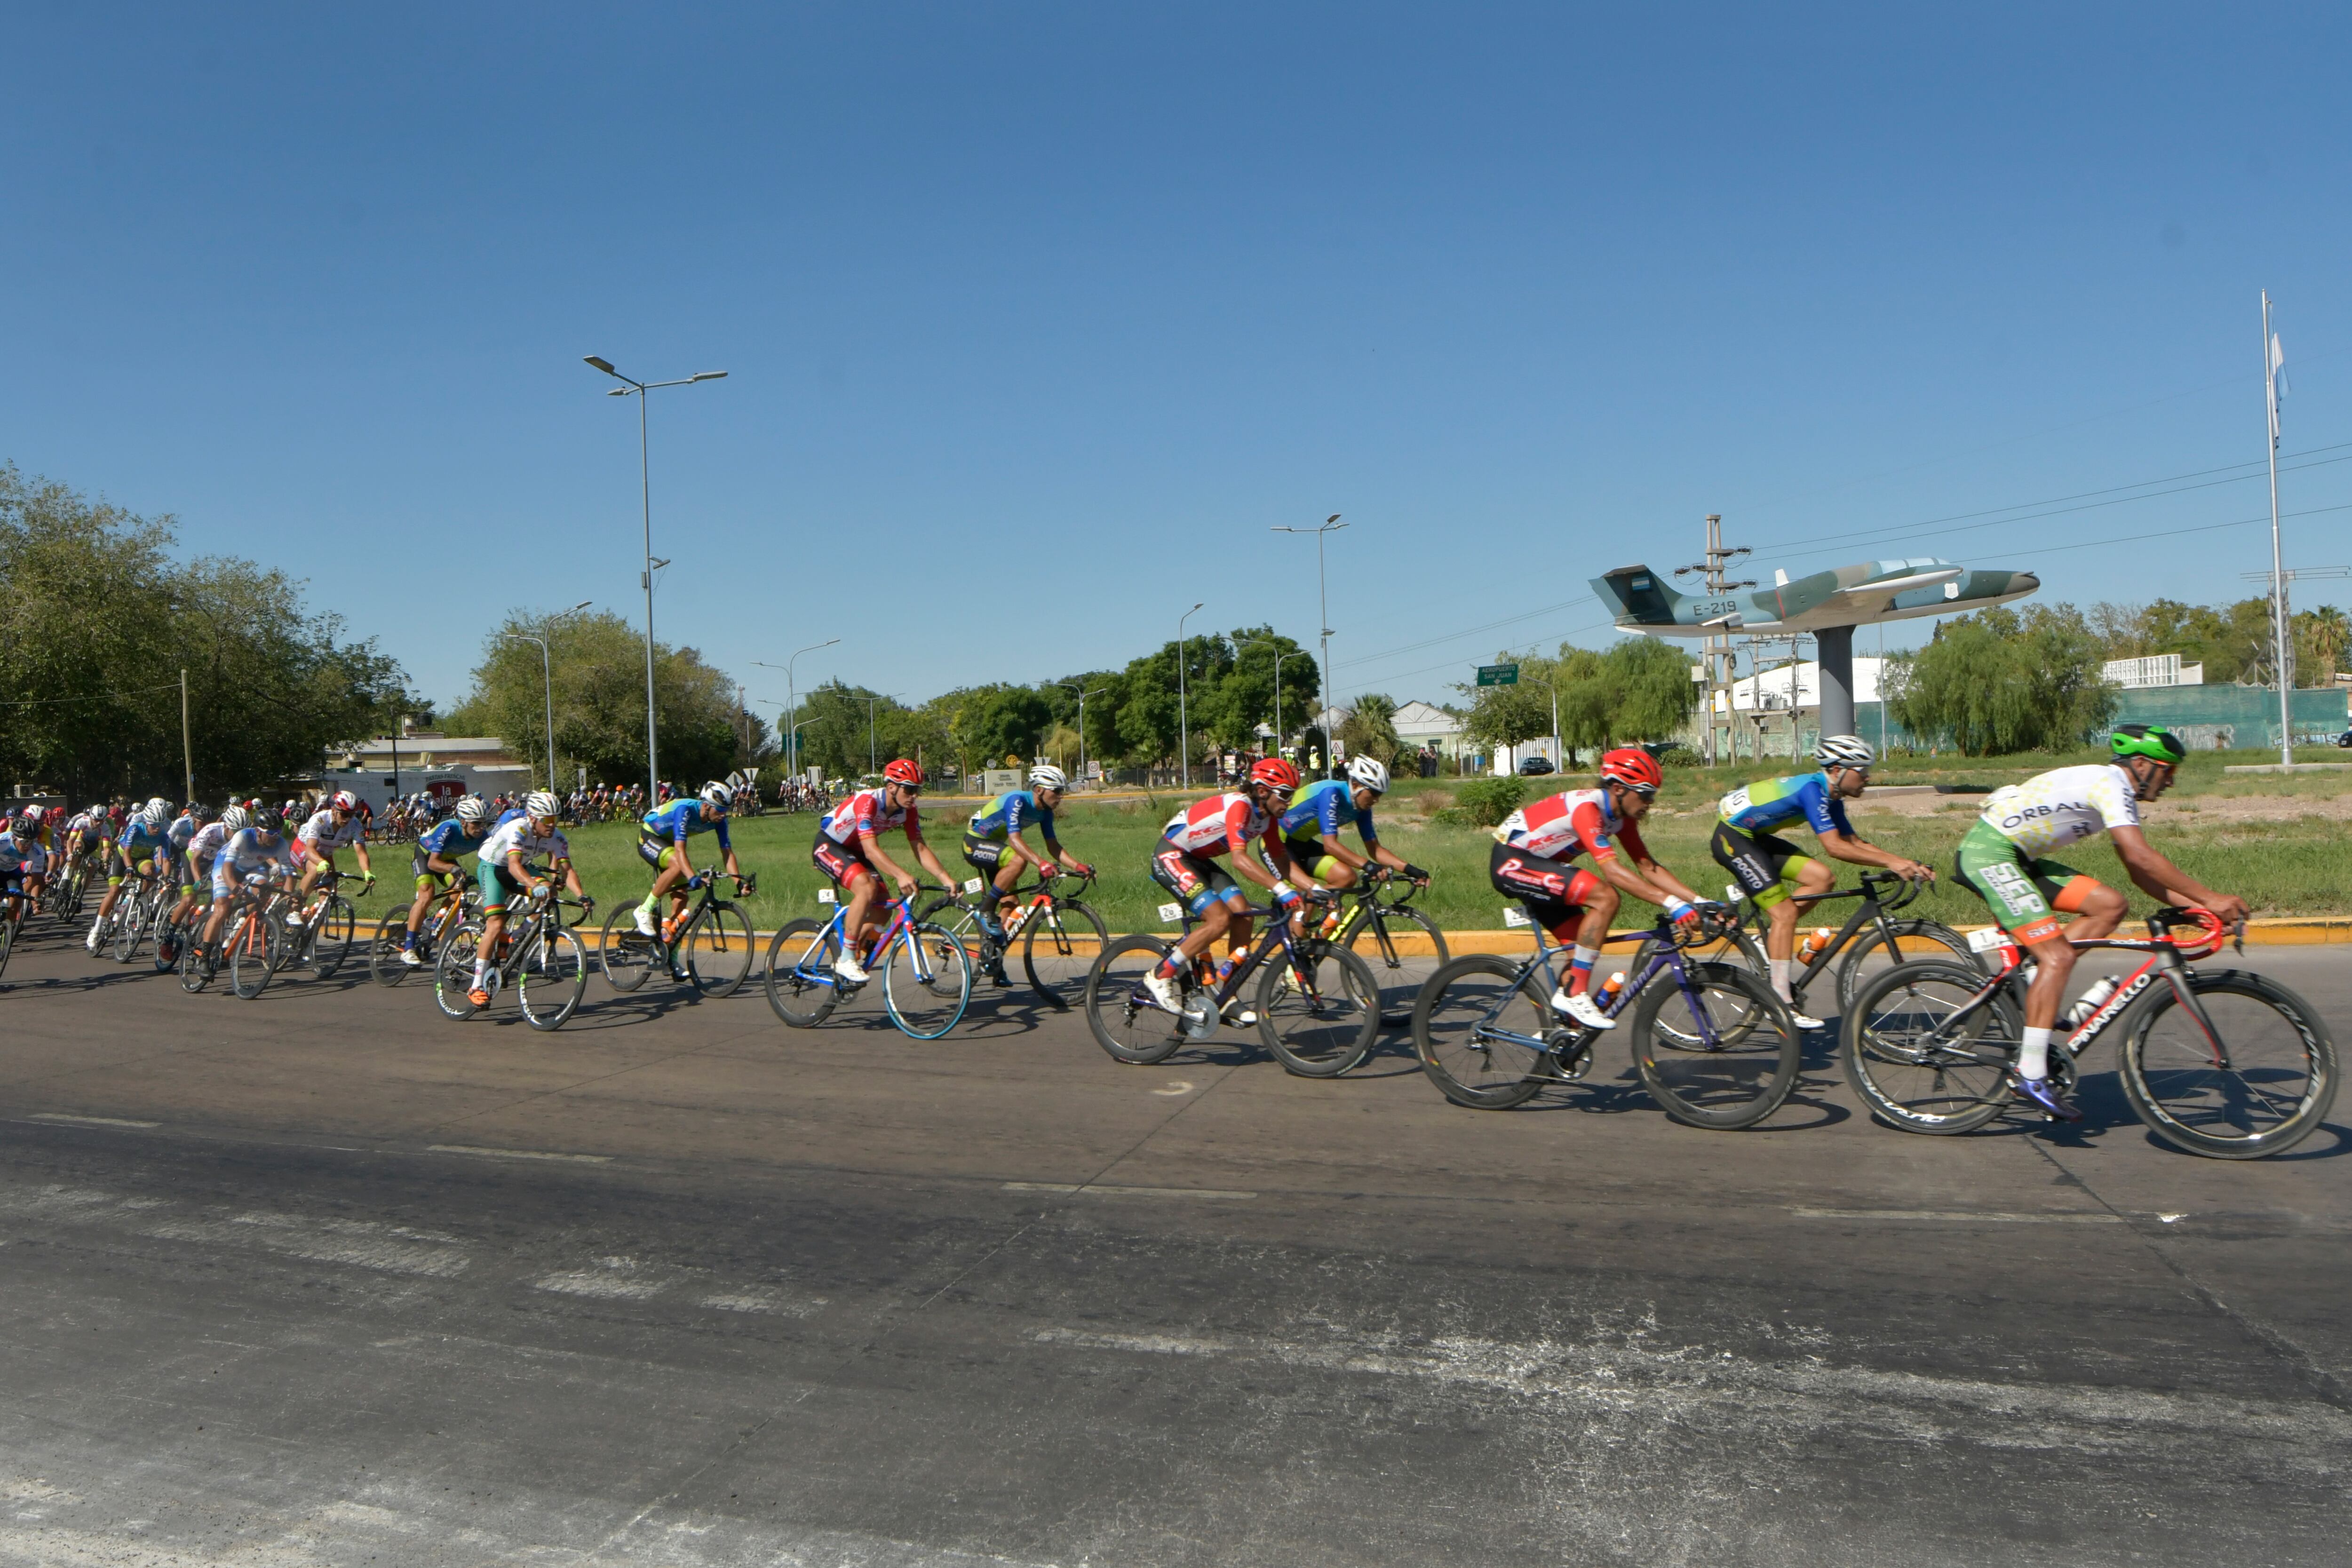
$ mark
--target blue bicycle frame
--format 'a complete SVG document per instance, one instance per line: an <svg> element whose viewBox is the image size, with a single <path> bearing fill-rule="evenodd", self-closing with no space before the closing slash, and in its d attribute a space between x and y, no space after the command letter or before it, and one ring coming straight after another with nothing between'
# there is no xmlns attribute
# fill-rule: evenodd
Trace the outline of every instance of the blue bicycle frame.
<svg viewBox="0 0 2352 1568"><path fill-rule="evenodd" d="M1689 1005L1702 1047L1711 1052L1723 1047L1712 1018L1691 981L1672 921L1645 931L1606 938L1603 942L1644 942L1656 943L1646 965L1601 1005L1602 1014L1614 1019L1662 969L1670 969ZM1479 1039L1509 1042L1543 1055L1553 1052L1552 1043L1494 1026L1493 1019L1501 1014L1517 990L1517 982L1512 990L1504 992L1475 1033ZM1538 952L1519 973L1518 982L1538 970L1558 988L1552 956L1566 950L1562 945L1546 942L1547 931L1538 924L1535 929ZM1599 1032L1588 1026L1575 1027L1576 1045L1587 1045Z"/></svg>

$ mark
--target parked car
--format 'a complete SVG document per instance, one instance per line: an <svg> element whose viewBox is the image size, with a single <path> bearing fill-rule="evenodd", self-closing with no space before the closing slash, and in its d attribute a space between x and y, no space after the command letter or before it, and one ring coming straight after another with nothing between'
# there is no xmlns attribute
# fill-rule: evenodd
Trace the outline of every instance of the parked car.
<svg viewBox="0 0 2352 1568"><path fill-rule="evenodd" d="M1517 773L1522 775L1539 775L1551 773L1555 771L1553 762L1540 754L1524 759L1517 764Z"/></svg>

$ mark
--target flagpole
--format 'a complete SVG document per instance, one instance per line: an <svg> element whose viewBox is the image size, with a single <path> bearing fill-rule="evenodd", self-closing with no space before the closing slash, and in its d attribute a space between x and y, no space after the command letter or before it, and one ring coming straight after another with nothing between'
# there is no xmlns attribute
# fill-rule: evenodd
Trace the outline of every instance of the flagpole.
<svg viewBox="0 0 2352 1568"><path fill-rule="evenodd" d="M2279 411L2276 387L2277 358L2271 321L2271 302L2264 289L2262 294L2263 325L2263 354L2265 369L2266 409L2269 438L2268 454L2273 565L2272 605L2274 637L2274 662L2279 688L2282 724L2281 765L2289 771L2293 767L2291 702L2292 690L2276 479L2276 454L2279 439Z"/></svg>

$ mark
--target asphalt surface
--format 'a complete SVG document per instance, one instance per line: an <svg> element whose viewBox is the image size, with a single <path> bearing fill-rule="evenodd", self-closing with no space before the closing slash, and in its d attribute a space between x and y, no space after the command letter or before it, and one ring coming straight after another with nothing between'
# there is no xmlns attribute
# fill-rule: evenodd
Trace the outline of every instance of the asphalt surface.
<svg viewBox="0 0 2352 1568"><path fill-rule="evenodd" d="M441 1018L424 984L282 983L251 1004L87 959L54 937L18 951L0 992L0 1563L1284 1564L2345 1563L2352 1557L2347 1113L2287 1158L2243 1165L2177 1154L2145 1135L2096 1058L2079 1131L2020 1122L1959 1140L1906 1136L1858 1115L1822 1041L1798 1099L1760 1130L1714 1134L1672 1125L1614 1071L1508 1114L1448 1107L1398 1048L1341 1082L1299 1080L1231 1037L1153 1069L1112 1063L1076 1019L986 995L957 1036L913 1046L863 1001L820 1031L787 1031L755 994L709 1004L603 987L562 1032ZM2272 948L2246 955L2341 1019L2352 1013L2352 953Z"/></svg>

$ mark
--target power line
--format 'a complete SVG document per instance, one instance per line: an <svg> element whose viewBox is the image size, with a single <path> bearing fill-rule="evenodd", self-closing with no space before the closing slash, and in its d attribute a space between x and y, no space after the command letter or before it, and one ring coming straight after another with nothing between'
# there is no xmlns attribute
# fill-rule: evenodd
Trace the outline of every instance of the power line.
<svg viewBox="0 0 2352 1568"><path fill-rule="evenodd" d="M32 700L18 700L0 701L0 707L16 707L94 701L130 697L159 691L176 691L180 689L179 683L175 681L153 687L121 691L95 693L82 696Z"/></svg>

